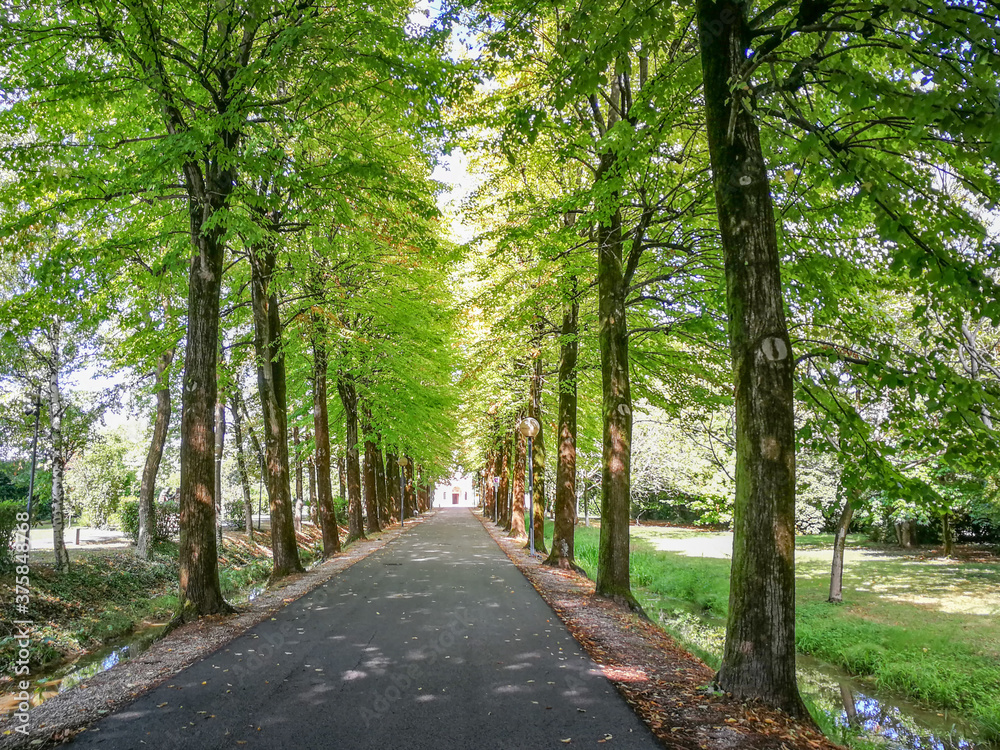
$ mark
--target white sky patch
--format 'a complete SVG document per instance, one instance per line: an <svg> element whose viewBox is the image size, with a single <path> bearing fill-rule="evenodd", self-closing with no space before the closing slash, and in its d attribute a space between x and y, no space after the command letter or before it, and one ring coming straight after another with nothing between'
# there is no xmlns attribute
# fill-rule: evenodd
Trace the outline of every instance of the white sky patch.
<svg viewBox="0 0 1000 750"><path fill-rule="evenodd" d="M441 156L431 178L444 184L446 188L437 198L438 207L444 215L452 241L459 243L467 243L474 235L474 228L463 221L462 212L462 204L482 182L483 176L469 173L469 164L467 156L460 149L456 149L450 156Z"/></svg>

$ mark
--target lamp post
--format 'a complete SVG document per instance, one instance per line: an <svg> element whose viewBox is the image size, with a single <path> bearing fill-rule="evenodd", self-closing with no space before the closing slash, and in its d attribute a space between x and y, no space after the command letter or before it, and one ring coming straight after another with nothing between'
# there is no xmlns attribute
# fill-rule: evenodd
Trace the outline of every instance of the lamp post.
<svg viewBox="0 0 1000 750"><path fill-rule="evenodd" d="M518 429L527 439L528 484L526 494L529 529L529 540L530 554L534 556L535 550L533 514L533 473L532 438L540 431L540 423L532 417L528 417L519 422Z"/></svg>
<svg viewBox="0 0 1000 750"><path fill-rule="evenodd" d="M500 482L500 477L496 476L493 479L494 488L493 515L493 520L496 524L498 520L498 505L499 499L498 494L498 490Z"/></svg>
<svg viewBox="0 0 1000 750"><path fill-rule="evenodd" d="M25 416L35 416L34 435L32 445L32 457L26 510L27 514L29 532L28 536L30 549L30 539L31 509L33 498L34 482L36 470L37 448L38 435L39 431L40 414L42 405L39 394L37 391L33 403L25 408Z"/></svg>
<svg viewBox="0 0 1000 750"><path fill-rule="evenodd" d="M410 465L409 459L405 456L400 456L397 463L400 470L400 520L401 530L404 526L405 506L405 467Z"/></svg>

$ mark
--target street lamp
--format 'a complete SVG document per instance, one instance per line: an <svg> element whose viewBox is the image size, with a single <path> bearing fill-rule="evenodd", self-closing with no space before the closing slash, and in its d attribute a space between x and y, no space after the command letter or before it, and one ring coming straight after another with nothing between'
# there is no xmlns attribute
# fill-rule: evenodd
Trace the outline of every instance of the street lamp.
<svg viewBox="0 0 1000 750"><path fill-rule="evenodd" d="M534 556L535 550L533 512L533 471L532 438L540 432L540 423L532 417L527 417L518 424L518 431L527 438L528 485L526 495L529 525L529 538L530 554Z"/></svg>
<svg viewBox="0 0 1000 750"><path fill-rule="evenodd" d="M400 469L400 518L401 530L404 526L405 504L405 468L410 465L409 459L405 456L400 456L397 463Z"/></svg>
<svg viewBox="0 0 1000 750"><path fill-rule="evenodd" d="M494 499L493 503L494 509L493 517L494 523L498 523L498 503L499 501L498 490L500 482L500 477L498 476L493 477L494 491Z"/></svg>
<svg viewBox="0 0 1000 750"><path fill-rule="evenodd" d="M33 498L34 482L36 469L37 447L39 428L40 416L42 405L39 393L36 392L34 402L25 408L24 412L26 416L35 416L34 434L32 446L32 458L29 482L27 505L26 509L27 513L29 533L29 549L30 544L31 507Z"/></svg>

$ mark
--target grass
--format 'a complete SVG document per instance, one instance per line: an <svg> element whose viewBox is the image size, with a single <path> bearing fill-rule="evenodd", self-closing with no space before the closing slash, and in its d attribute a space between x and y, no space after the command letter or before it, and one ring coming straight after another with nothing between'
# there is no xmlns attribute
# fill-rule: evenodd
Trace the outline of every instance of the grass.
<svg viewBox="0 0 1000 750"><path fill-rule="evenodd" d="M974 721L984 739L1000 740L1000 637L995 618L1000 611L1000 565L960 562L868 545L857 535L849 538L843 605L827 604L831 534L797 538L800 559L797 570L797 650L839 666L854 675L870 680L879 688L923 703L936 710L954 710ZM659 527L633 529L631 568L633 592L649 614L711 666L719 665L728 606L730 561L717 552L720 544L728 544L729 535L707 532L699 538L696 532ZM575 546L579 565L593 578L596 573L598 529L578 527Z"/></svg>
<svg viewBox="0 0 1000 750"><path fill-rule="evenodd" d="M144 561L134 556L132 549L88 550L86 555L72 555L69 573L56 573L51 564L32 557L30 572L31 604L26 616L17 612L12 596L0 603L0 663L9 664L15 657L17 650L12 623L16 620L32 620L31 668L35 672L121 639L143 622L164 622L170 618L177 606L178 548L177 543L169 542L160 546L153 561ZM247 539L243 533L227 533L220 560L220 581L223 595L233 603L244 603L250 590L265 585L271 573L271 551L265 544ZM298 534L300 559L306 566L317 557L321 548L321 534L310 526ZM13 592L13 580L7 575L0 580L0 585Z"/></svg>

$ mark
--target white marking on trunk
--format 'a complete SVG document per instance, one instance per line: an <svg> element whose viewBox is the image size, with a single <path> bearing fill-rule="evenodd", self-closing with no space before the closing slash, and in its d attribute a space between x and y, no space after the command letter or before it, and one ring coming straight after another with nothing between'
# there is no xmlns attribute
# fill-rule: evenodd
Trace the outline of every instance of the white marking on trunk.
<svg viewBox="0 0 1000 750"><path fill-rule="evenodd" d="M784 360L788 355L788 347L783 339L776 337L768 337L762 343L762 349L766 357L771 361L777 361Z"/></svg>

